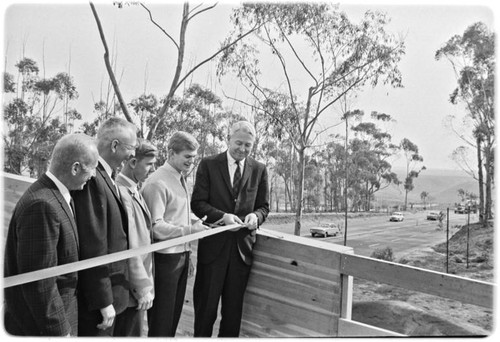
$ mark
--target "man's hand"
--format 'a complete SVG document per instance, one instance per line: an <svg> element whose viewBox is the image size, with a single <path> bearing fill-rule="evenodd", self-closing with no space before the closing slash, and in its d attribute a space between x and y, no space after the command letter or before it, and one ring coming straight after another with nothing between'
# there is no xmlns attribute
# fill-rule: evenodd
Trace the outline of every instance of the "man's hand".
<svg viewBox="0 0 500 342"><path fill-rule="evenodd" d="M205 218L208 216L204 216L204 218L196 220L197 221L192 220L191 231L193 233L195 233L212 229L208 226L203 224L203 221L207 219Z"/></svg>
<svg viewBox="0 0 500 342"><path fill-rule="evenodd" d="M243 221L237 216L233 214L227 213L225 213L223 217L224 224L226 225L239 224L243 224ZM239 228L230 229L230 231L236 231L240 229L242 227L237 227Z"/></svg>
<svg viewBox="0 0 500 342"><path fill-rule="evenodd" d="M104 308L100 309L101 314L103 317L103 321L99 324L97 326L98 329L100 329L104 330L111 327L113 324L116 314L115 310L112 304L110 304L110 305Z"/></svg>
<svg viewBox="0 0 500 342"><path fill-rule="evenodd" d="M248 229L251 230L256 230L258 227L258 219L256 214L254 213L250 213L245 217L245 221L244 222Z"/></svg>
<svg viewBox="0 0 500 342"><path fill-rule="evenodd" d="M138 299L138 303L137 310L147 310L151 308L153 304L153 301L154 297L151 292L148 292L142 297Z"/></svg>

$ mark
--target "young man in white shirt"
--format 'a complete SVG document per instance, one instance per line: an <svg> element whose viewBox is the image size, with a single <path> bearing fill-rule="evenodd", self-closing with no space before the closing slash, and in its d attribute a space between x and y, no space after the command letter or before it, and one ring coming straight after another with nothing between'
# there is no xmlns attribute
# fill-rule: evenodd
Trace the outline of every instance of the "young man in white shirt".
<svg viewBox="0 0 500 342"><path fill-rule="evenodd" d="M151 213L153 228L153 238L155 242L162 241L202 231L208 228L198 220L193 225L191 220L190 197L184 177L192 167L199 145L195 138L191 134L181 131L173 134L168 144L168 160L150 176L143 186L142 193ZM154 253L155 280L155 298L153 302L153 306L148 312L149 337L174 337L182 311L190 267L190 257L191 247L189 243L179 245L161 250Z"/></svg>

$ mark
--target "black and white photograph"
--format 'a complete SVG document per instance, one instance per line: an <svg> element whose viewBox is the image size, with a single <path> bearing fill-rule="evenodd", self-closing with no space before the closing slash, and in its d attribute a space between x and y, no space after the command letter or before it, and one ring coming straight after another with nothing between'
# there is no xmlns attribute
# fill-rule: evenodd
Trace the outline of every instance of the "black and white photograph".
<svg viewBox="0 0 500 342"><path fill-rule="evenodd" d="M2 2L3 91L2 96L2 215L1 282L2 338L34 337L193 338L493 338L496 326L495 225L497 204L495 98L498 11L493 1L251 1L126 1L52 2L35 0Z"/></svg>

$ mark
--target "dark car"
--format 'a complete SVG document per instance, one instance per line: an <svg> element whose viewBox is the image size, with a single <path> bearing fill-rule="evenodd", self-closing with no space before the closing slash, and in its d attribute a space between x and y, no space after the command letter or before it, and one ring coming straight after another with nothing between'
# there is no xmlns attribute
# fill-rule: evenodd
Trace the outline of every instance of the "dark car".
<svg viewBox="0 0 500 342"><path fill-rule="evenodd" d="M442 212L434 211L432 211L427 214L427 220L439 220L439 218L442 214Z"/></svg>

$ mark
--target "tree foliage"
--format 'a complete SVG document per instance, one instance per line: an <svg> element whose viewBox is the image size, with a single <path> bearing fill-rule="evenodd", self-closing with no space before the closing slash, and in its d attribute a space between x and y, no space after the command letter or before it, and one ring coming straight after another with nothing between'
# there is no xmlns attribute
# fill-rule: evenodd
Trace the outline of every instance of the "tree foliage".
<svg viewBox="0 0 500 342"><path fill-rule="evenodd" d="M405 202L404 207L406 211L407 205L407 201L408 193L414 189L414 185L413 180L419 176L420 172L426 169L426 167L422 165L423 161L423 157L419 153L418 146L405 137L400 144L400 148L403 152L406 162L406 175L404 183L405 195Z"/></svg>
<svg viewBox="0 0 500 342"><path fill-rule="evenodd" d="M457 81L457 86L452 92L450 96L451 103L456 104L460 103L465 104L466 110L473 122L470 133L474 137L477 159L478 181L480 205L480 217L483 223L492 218L492 190L494 182L494 153L496 144L495 133L494 101L495 67L495 35L482 22L477 22L468 27L462 35L456 35L452 37L437 51L435 56L437 60L446 59L451 65L455 73Z"/></svg>
<svg viewBox="0 0 500 342"><path fill-rule="evenodd" d="M9 172L19 174L27 170L32 177L37 177L46 171L51 151L56 141L71 129L73 121L82 117L77 111L68 106L69 101L76 99L78 95L73 79L68 73L61 72L50 78L39 78L39 66L33 59L25 57L16 64L20 80L18 85L13 81L14 77L4 73L4 79L8 81L4 86L4 93L12 94L4 106L4 122L6 130L3 134L5 156L4 169Z"/></svg>
<svg viewBox="0 0 500 342"><path fill-rule="evenodd" d="M299 159L297 198L297 214L294 234L300 235L300 220L303 197L306 150L312 146L317 135L315 128L320 116L347 93L357 92L366 85L375 86L380 83L389 84L396 87L401 86L401 76L397 65L404 52L404 43L384 30L388 20L384 14L368 11L359 24L352 23L343 12L339 11L338 6L327 3L247 3L234 10L232 17L234 29L226 41L232 41L250 28L257 27L249 38L235 44L221 55L217 73L221 77L229 73L234 74L246 89L251 100L237 99L242 103L266 114L269 121L289 136ZM280 86L272 88L263 84L263 60L274 65L275 78Z"/></svg>

